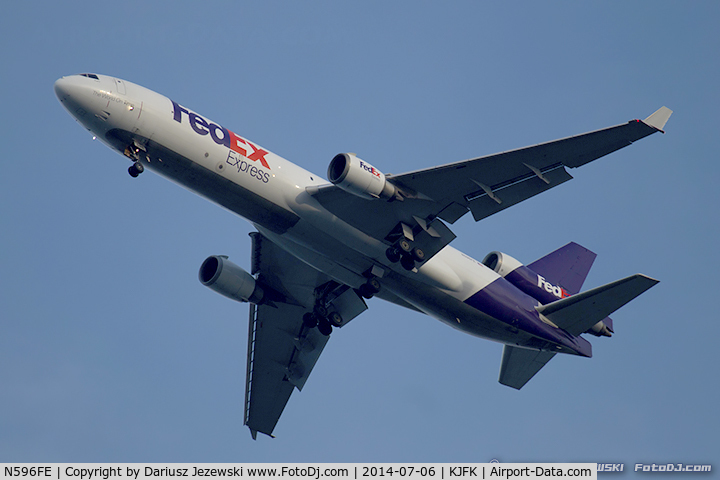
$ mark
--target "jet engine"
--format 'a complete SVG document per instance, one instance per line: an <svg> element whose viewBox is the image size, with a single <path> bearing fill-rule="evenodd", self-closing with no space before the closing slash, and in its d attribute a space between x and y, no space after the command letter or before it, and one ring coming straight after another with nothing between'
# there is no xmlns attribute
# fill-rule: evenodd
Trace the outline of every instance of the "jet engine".
<svg viewBox="0 0 720 480"><path fill-rule="evenodd" d="M263 290L257 283L254 277L249 273L237 265L229 261L227 256L209 256L202 264L199 271L199 279L202 284L219 293L233 300L240 302L248 302L258 304L263 298L264 294Z"/></svg>
<svg viewBox="0 0 720 480"><path fill-rule="evenodd" d="M614 332L612 319L608 317L599 322L592 327L586 332L598 337L604 336L611 337L613 332Z"/></svg>
<svg viewBox="0 0 720 480"><path fill-rule="evenodd" d="M544 304L550 303L570 295L563 287L552 284L543 277L524 265L514 258L506 254L496 251L488 254L483 261L483 264L492 269L520 290Z"/></svg>
<svg viewBox="0 0 720 480"><path fill-rule="evenodd" d="M570 293L559 285L554 285L548 281L541 275L533 271L506 253L498 252L489 252L483 261L485 266L494 270L509 282L544 305L570 296Z"/></svg>
<svg viewBox="0 0 720 480"><path fill-rule="evenodd" d="M488 254L484 259L482 263L500 275L520 290L544 304L550 303L572 295L559 285L553 285L542 276L525 266L514 258L501 252L494 251ZM586 332L596 336L612 336L613 330L612 321L609 317L594 325Z"/></svg>
<svg viewBox="0 0 720 480"><path fill-rule="evenodd" d="M328 169L328 178L330 182L348 192L357 196L368 199L376 199L378 198L389 199L395 198L397 190L393 184L387 181L385 175L374 167L351 153L342 153L335 156L330 163Z"/></svg>

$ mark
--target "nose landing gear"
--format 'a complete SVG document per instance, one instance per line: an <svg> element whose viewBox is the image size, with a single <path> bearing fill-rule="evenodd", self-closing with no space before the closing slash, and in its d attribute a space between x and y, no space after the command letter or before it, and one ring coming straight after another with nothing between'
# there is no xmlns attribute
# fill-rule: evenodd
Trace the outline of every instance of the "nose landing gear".
<svg viewBox="0 0 720 480"><path fill-rule="evenodd" d="M135 178L139 176L144 170L144 169L143 165L139 162L135 162L133 165L128 168L128 173L129 173L131 177Z"/></svg>
<svg viewBox="0 0 720 480"><path fill-rule="evenodd" d="M134 162L132 166L128 168L128 173L134 178L138 177L144 170L144 166L140 162L140 152L146 152L146 148L142 145L137 142L138 141L133 140L133 143L128 145L124 150L123 154Z"/></svg>

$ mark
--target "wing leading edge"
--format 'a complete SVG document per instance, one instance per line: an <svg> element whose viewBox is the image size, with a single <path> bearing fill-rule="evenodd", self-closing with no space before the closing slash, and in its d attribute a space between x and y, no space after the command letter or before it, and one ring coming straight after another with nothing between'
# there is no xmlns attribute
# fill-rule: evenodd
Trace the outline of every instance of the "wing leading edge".
<svg viewBox="0 0 720 480"><path fill-rule="evenodd" d="M477 221L571 179L564 167L576 168L630 145L634 142L656 132L661 132L671 113L666 107L662 107L644 120L633 120L623 124L566 138L515 150L395 176L392 180L433 199L441 208L436 214L452 224L469 210Z"/></svg>
<svg viewBox="0 0 720 480"><path fill-rule="evenodd" d="M453 240L454 236L442 222L453 223L470 211L476 222L554 187L572 178L565 168L576 168L627 146L638 140L663 129L672 112L664 106L644 120L633 120L623 124L537 145L445 165L387 177L399 190L402 201L369 200L355 196L333 185L312 188L308 190L323 206L335 215L376 239L385 240L400 223L418 229L430 226L443 233L437 248ZM365 215L357 215L357 211L363 211Z"/></svg>

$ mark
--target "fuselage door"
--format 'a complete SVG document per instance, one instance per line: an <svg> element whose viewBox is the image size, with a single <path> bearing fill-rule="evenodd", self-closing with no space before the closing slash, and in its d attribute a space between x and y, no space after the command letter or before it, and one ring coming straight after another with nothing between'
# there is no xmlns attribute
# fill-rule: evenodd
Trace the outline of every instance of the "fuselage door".
<svg viewBox="0 0 720 480"><path fill-rule="evenodd" d="M126 94L126 87L124 82L120 79L115 78L115 80L117 92L124 95Z"/></svg>

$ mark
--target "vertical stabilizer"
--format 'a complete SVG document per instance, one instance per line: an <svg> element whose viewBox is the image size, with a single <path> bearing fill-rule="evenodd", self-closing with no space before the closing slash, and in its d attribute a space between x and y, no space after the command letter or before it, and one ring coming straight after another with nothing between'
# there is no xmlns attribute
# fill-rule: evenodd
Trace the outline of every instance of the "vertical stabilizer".
<svg viewBox="0 0 720 480"><path fill-rule="evenodd" d="M573 295L579 292L591 268L596 257L595 253L583 247L576 243L572 242L564 246L526 266L538 274L543 276L548 282L554 285L559 285L566 289L569 294Z"/></svg>

